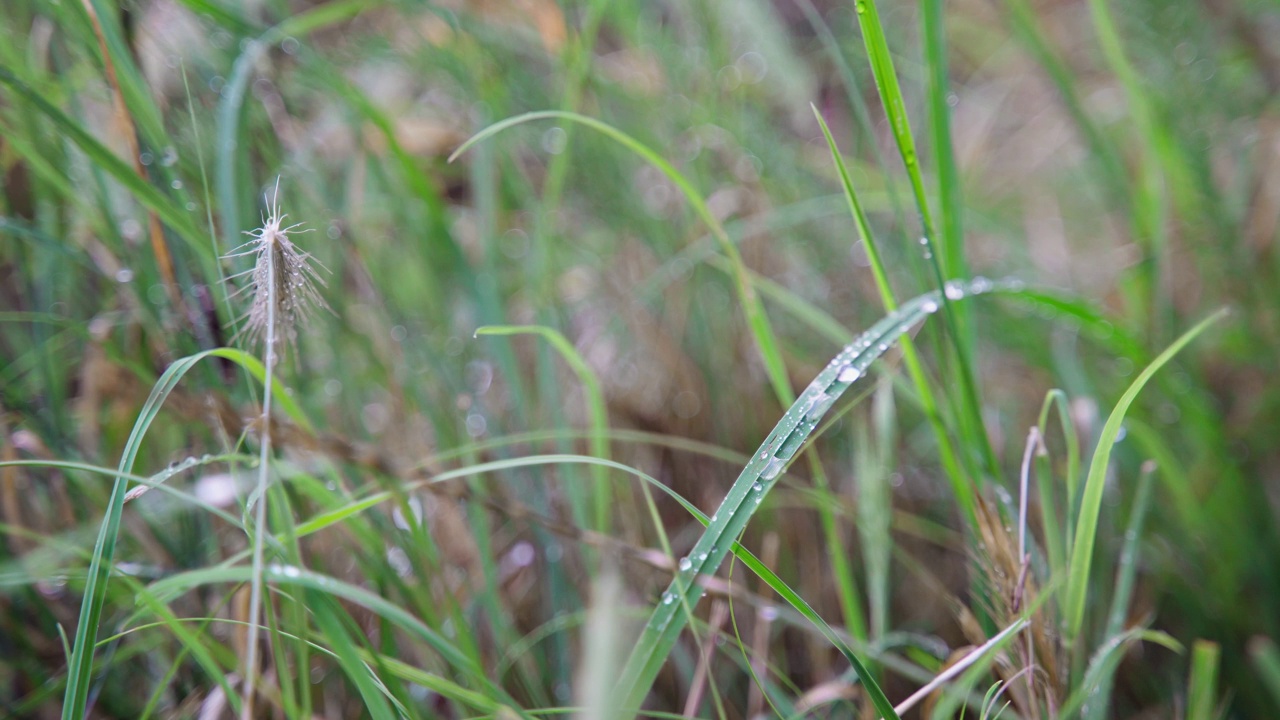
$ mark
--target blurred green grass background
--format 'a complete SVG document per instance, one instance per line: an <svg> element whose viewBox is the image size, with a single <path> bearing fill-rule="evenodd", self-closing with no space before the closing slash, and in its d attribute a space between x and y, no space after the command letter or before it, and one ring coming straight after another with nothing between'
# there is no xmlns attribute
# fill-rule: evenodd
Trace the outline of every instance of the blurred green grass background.
<svg viewBox="0 0 1280 720"><path fill-rule="evenodd" d="M939 277L1016 278L1018 289L965 300L918 328L910 348L889 350L765 501L740 541L853 644L891 700L899 702L1022 611L1011 599L1046 589L1030 659L1013 649L906 717L948 717L953 702L980 716L983 693L999 682L1014 703L1003 717L1271 717L1280 707L1279 383L1280 5L1273 1L954 0L879 4L886 45L866 41L862 0L303 2L10 0L0 21L0 652L0 708L16 717L59 717L88 564L114 470L136 419L164 371L177 359L230 343L241 308L221 278L245 268L219 259L258 224L277 177L283 211L312 231L294 239L331 270L326 301L278 373L298 413L276 418L271 563L313 571L379 598L437 635L467 666L355 595L279 583L271 594L260 717L492 717L589 704L603 681L584 670L618 661L703 529L679 504L614 467L521 459L546 454L605 457L653 477L710 516L795 394L848 342L886 315L872 261L901 300L937 289ZM186 494L147 493L126 504L88 694L90 717L192 717L236 707L247 595L241 577L259 390L235 364L215 358L195 365L167 397L132 470ZM845 658L771 587L729 562L647 694L646 709L704 717L872 715ZM1066 641L1055 543L1068 552L1086 468L1109 412L1143 368L1192 325L1224 306L1233 311L1157 373L1129 412L1107 469L1081 638ZM541 109L577 112L629 135L685 177L714 225L663 170L594 128L554 117L515 125L446 162L469 136L500 120ZM1029 567L1013 553L1026 429L1040 424L1048 450L1032 477ZM917 148L906 164L867 50L892 60ZM858 232L811 102L830 125L875 244ZM768 315L785 378L774 371L743 308L742 278ZM485 325L535 325L554 331L541 338L474 334ZM976 517L955 488L971 480L989 508ZM1040 410L1055 387L1062 414ZM1031 663L1037 690L1014 676Z"/></svg>

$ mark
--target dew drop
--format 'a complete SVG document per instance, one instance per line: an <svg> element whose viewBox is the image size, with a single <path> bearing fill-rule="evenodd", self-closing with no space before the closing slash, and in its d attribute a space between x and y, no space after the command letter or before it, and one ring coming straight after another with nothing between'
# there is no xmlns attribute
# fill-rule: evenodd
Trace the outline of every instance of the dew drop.
<svg viewBox="0 0 1280 720"><path fill-rule="evenodd" d="M964 290L956 281L950 281L945 284L944 289L946 296L949 300L961 300L964 296Z"/></svg>
<svg viewBox="0 0 1280 720"><path fill-rule="evenodd" d="M761 478L765 480L772 480L777 477L781 472L784 462L781 458L774 457L761 473Z"/></svg>
<svg viewBox="0 0 1280 720"><path fill-rule="evenodd" d="M675 598L673 594L669 591L662 594L662 603L665 605L669 605L673 603Z"/></svg>
<svg viewBox="0 0 1280 720"><path fill-rule="evenodd" d="M689 557L682 557L679 561L678 565L681 572L685 572L689 571L692 567L692 562Z"/></svg>
<svg viewBox="0 0 1280 720"><path fill-rule="evenodd" d="M841 370L837 377L837 381L844 383L851 383L857 380L862 374L858 368L852 365L849 365Z"/></svg>

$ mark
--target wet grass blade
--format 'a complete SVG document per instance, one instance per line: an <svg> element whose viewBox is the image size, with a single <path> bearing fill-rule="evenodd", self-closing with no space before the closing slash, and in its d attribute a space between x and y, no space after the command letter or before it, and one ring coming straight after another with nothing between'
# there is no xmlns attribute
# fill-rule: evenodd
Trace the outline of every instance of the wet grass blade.
<svg viewBox="0 0 1280 720"><path fill-rule="evenodd" d="M836 356L797 399L755 453L729 491L704 532L687 557L680 559L680 570L654 610L622 673L616 696L625 707L639 706L688 620L701 592L695 588L696 577L715 573L769 490L833 404L902 334L937 310L941 298L936 291L913 299L877 323ZM896 718L892 707L860 662L854 665L880 713L887 718Z"/></svg>
<svg viewBox="0 0 1280 720"><path fill-rule="evenodd" d="M929 381L912 341L908 338L902 338L903 358L939 447L939 455L957 500L969 519L974 519L975 489L973 481L963 470L940 412ZM838 147L824 119L814 106L814 112L828 145L839 175L849 209L863 242L881 300L887 313L896 311L897 302L865 212L862 207Z"/></svg>

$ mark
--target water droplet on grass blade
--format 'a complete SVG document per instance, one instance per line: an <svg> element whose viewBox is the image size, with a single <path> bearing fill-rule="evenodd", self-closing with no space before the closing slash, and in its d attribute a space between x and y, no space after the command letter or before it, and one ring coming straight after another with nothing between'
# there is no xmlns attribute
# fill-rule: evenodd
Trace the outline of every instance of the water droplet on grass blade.
<svg viewBox="0 0 1280 720"><path fill-rule="evenodd" d="M836 379L842 383L851 383L857 380L862 374L858 368L850 364L841 370Z"/></svg>
<svg viewBox="0 0 1280 720"><path fill-rule="evenodd" d="M778 457L771 459L762 472L760 477L765 480L772 480L777 477L781 473L785 460ZM759 486L758 482L755 486Z"/></svg>
<svg viewBox="0 0 1280 720"><path fill-rule="evenodd" d="M688 572L692 567L692 561L687 557L682 557L678 563L679 570L682 572Z"/></svg>

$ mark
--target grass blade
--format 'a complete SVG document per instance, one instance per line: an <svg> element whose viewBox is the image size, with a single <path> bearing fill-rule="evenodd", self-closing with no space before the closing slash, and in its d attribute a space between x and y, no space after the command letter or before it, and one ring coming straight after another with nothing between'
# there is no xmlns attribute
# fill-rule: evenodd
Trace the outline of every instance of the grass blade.
<svg viewBox="0 0 1280 720"><path fill-rule="evenodd" d="M959 504L969 517L973 517L976 491L972 479L965 473L958 460L922 364L911 340L902 338L903 357L939 446L939 455ZM877 287L886 312L893 312L898 306L865 213L855 191L850 177L838 147L824 119L814 106L814 113L825 137L841 180L847 203L863 241Z"/></svg>
<svg viewBox="0 0 1280 720"><path fill-rule="evenodd" d="M143 439L157 416L164 402L184 375L202 359L213 356L226 358L242 365L253 374L255 369L246 359L253 360L248 354L236 350L220 349L197 354L175 361L159 378L142 408L124 448L111 494L90 563L71 657L68 662L68 675L62 714L63 720L80 720L84 716L92 673L94 645L101 619L109 573L113 562L122 518L128 483Z"/></svg>
<svg viewBox="0 0 1280 720"><path fill-rule="evenodd" d="M1217 716L1215 709L1215 701L1217 690L1217 681L1221 652L1220 646L1216 643L1204 640L1198 640L1193 644L1190 676L1188 683L1188 695L1186 720L1214 720Z"/></svg>
<svg viewBox="0 0 1280 720"><path fill-rule="evenodd" d="M857 15L877 89L911 185L923 231L922 241L926 262L939 289L944 288L945 271L936 244L936 225L929 207L920 163L906 108L906 103L874 0L856 0ZM978 449L987 473L996 478L1000 473L999 464L985 430L971 361L951 299L944 292L941 302L945 324L950 330L956 353L958 382L963 395L958 422L967 447ZM939 27L934 34L942 33Z"/></svg>
<svg viewBox="0 0 1280 720"><path fill-rule="evenodd" d="M542 336L557 350L576 375L583 386L592 433L589 441L592 455L602 459L610 459L608 436L608 411L599 380L574 347L558 330L543 326L485 326L476 330L475 335L505 336L527 334ZM593 529L605 533L609 532L610 515L613 505L611 487L606 481L605 468L593 465L592 474L595 481L593 489L594 507Z"/></svg>
<svg viewBox="0 0 1280 720"><path fill-rule="evenodd" d="M1087 475L1070 558L1066 606L1064 610L1068 645L1079 637L1084 615L1092 557L1106 474L1112 450L1117 439L1126 413L1139 393L1155 373L1196 337L1228 313L1223 309L1206 318L1179 338L1145 368L1125 392L1113 410L1104 426Z"/></svg>
<svg viewBox="0 0 1280 720"><path fill-rule="evenodd" d="M713 575L729 552L734 539L742 533L754 513L783 470L836 401L900 335L938 309L941 294L935 291L911 300L872 327L835 357L806 389L773 429L734 483L689 556L680 560L680 570L651 616L624 669L618 687L617 699L626 707L639 706L696 605L699 596L693 584L699 574ZM886 718L895 718L892 707L861 664L854 663L861 680L865 683L879 712Z"/></svg>
<svg viewBox="0 0 1280 720"><path fill-rule="evenodd" d="M513 126L540 119L559 119L579 123L597 131L616 141L659 170L681 191L696 213L712 232L724 254L729 258L736 287L746 320L758 347L776 396L785 404L792 402L794 397L778 342L749 277L746 267L736 246L691 182L664 158L629 135L602 121L576 113L561 111L540 111L523 114L491 125L470 138L450 155L449 160L453 161L477 143Z"/></svg>

